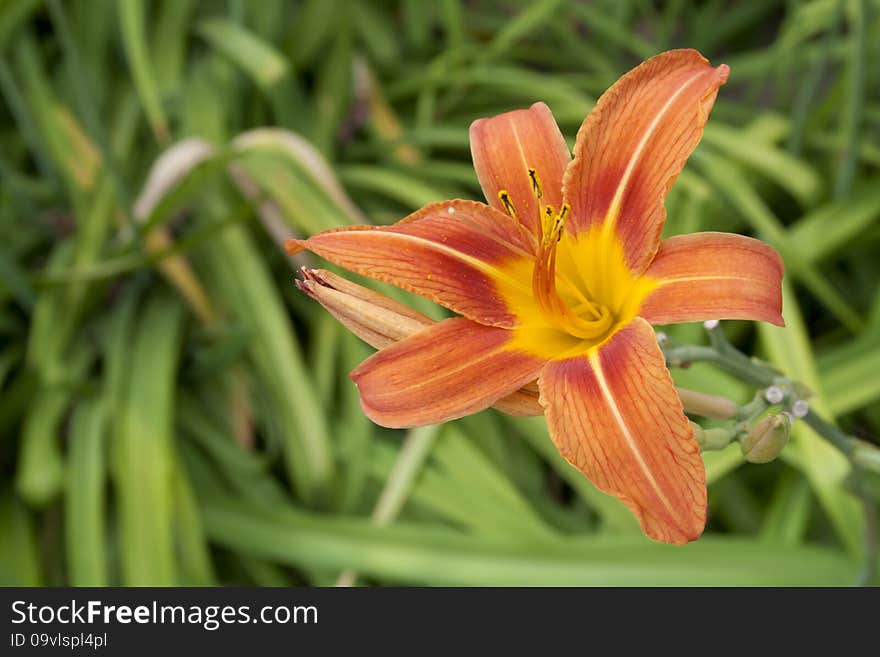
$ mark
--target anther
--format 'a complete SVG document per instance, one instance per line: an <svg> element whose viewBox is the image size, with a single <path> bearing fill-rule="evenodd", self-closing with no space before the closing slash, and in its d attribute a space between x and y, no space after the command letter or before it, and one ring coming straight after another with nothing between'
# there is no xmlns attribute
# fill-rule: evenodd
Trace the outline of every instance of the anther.
<svg viewBox="0 0 880 657"><path fill-rule="evenodd" d="M570 211L570 207L568 203L563 203L556 221L558 229L557 241L561 240L562 234L562 230L566 223L568 215Z"/></svg>
<svg viewBox="0 0 880 657"><path fill-rule="evenodd" d="M552 233L554 229L554 225L553 221L555 216L555 212L553 206L549 205L543 208L542 227L542 235L544 240L549 241L552 237Z"/></svg>
<svg viewBox="0 0 880 657"><path fill-rule="evenodd" d="M498 192L498 198L502 203L507 214L513 218L517 218L516 210L510 198L508 191L503 189Z"/></svg>
<svg viewBox="0 0 880 657"><path fill-rule="evenodd" d="M533 191L538 199L541 199L543 196L543 192L541 184L536 171L534 168L528 168L528 174L531 180Z"/></svg>
<svg viewBox="0 0 880 657"><path fill-rule="evenodd" d="M561 207L559 217L560 223L564 226L570 211L570 205L567 203L563 203Z"/></svg>

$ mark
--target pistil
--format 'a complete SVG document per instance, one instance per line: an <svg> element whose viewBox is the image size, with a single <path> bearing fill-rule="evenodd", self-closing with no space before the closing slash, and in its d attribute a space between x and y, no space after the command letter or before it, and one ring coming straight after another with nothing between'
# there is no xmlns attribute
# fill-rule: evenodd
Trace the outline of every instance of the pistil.
<svg viewBox="0 0 880 657"><path fill-rule="evenodd" d="M564 227L570 211L568 204L563 204L557 215L551 205L544 206L541 219L542 234L533 271L533 294L538 305L548 320L558 328L578 338L593 339L603 336L612 326L614 318L607 307L596 304L580 293L576 314L560 296L557 289L556 259L558 244L562 237Z"/></svg>

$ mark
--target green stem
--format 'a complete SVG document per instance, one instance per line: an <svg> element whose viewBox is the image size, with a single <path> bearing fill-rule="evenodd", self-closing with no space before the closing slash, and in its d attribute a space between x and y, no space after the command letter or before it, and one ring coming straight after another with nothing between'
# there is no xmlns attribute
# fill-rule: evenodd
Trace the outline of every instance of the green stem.
<svg viewBox="0 0 880 657"><path fill-rule="evenodd" d="M744 381L763 387L772 385L778 381L779 377L778 373L757 361L748 358L727 342L716 341L715 346L703 346L693 345L677 346L665 349L667 364L671 367L682 367L694 362L710 362ZM861 463L853 459L858 441L845 433L810 409L803 419L815 432L842 452L850 461L855 468L864 468Z"/></svg>
<svg viewBox="0 0 880 657"><path fill-rule="evenodd" d="M876 574L878 547L877 535L878 531L877 507L875 501L865 489L864 478L867 471L876 469L872 466L880 461L880 449L850 436L810 409L802 419L818 435L839 450L849 461L853 471L854 489L863 506L866 521L864 567L860 577L860 585L870 585L874 581ZM760 388L782 383L796 391L799 385L782 377L778 373L758 360L749 358L733 346L725 337L720 326L709 330L711 346L690 345L669 346L664 349L668 367L683 367L695 362L709 362L742 380Z"/></svg>
<svg viewBox="0 0 880 657"><path fill-rule="evenodd" d="M778 375L774 372L750 359L740 352L731 347L732 351L725 349L723 353L717 348L712 346L686 345L673 347L666 350L667 363L671 367L680 367L695 362L710 362L740 379L758 386L764 387L773 384Z"/></svg>

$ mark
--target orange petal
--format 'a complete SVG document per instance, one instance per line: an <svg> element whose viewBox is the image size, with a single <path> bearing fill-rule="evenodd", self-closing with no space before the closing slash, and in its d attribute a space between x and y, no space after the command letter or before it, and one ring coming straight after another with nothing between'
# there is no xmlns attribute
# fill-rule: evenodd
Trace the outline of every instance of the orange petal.
<svg viewBox="0 0 880 657"><path fill-rule="evenodd" d="M661 324L712 319L743 319L764 321L783 326L781 284L783 273L783 264L779 255L772 247L756 239L729 233L705 232L672 237L662 242L655 258L645 274L658 284L644 301L638 314L653 324Z"/></svg>
<svg viewBox="0 0 880 657"><path fill-rule="evenodd" d="M645 533L655 540L681 544L696 539L704 529L707 503L705 471L699 448L675 390L653 330L645 320L636 318L604 344L582 356L548 363L539 377L540 390L551 436L561 454L603 491L619 498L636 514Z"/></svg>
<svg viewBox="0 0 880 657"><path fill-rule="evenodd" d="M366 414L379 425L397 428L439 423L480 411L535 379L544 361L509 348L512 335L508 330L486 326L461 318L451 318L438 323L414 335L377 352L356 368L351 375L360 392L362 406Z"/></svg>
<svg viewBox="0 0 880 657"><path fill-rule="evenodd" d="M627 265L637 274L645 270L658 247L665 216L664 201L666 194L698 142L720 86L726 81L729 70L725 64L714 69L696 50L673 50L651 58L622 77L599 100L579 131L572 161L565 174L564 185L565 196L572 208L569 228L575 234L608 222L612 224L624 246Z"/></svg>
<svg viewBox="0 0 880 657"><path fill-rule="evenodd" d="M532 234L540 237L540 210L527 169L534 168L540 180L543 192L543 203L559 208L562 202L562 181L564 172L571 159L568 147L549 108L539 101L526 110L515 110L491 118L475 120L470 127L471 151L477 175L488 203L505 212L505 207L498 197L499 190L507 190L518 217Z"/></svg>
<svg viewBox="0 0 880 657"><path fill-rule="evenodd" d="M530 240L511 218L484 204L471 201L454 200L431 204L392 226L378 227L362 226L322 232L306 240L293 240L290 249L306 248L336 264L368 277L393 284L437 302L458 313L484 324L511 328L517 322L498 290L503 281L505 289L521 287L525 293L530 293L531 283L524 268L510 266L530 259Z"/></svg>

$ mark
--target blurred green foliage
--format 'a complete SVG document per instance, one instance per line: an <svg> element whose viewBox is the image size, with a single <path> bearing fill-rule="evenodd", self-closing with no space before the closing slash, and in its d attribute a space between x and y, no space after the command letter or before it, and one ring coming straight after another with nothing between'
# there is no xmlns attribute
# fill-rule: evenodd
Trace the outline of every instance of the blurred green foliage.
<svg viewBox="0 0 880 657"><path fill-rule="evenodd" d="M732 68L699 148L669 197L667 233L722 229L756 235L776 246L786 260L785 329L728 322L733 341L808 384L818 393L813 406L868 442L880 435L880 93L880 4L877 0L645 1L283 0L44 0L3 0L0 14L0 584L87 585L333 584L342 571L373 584L847 584L855 582L865 557L866 517L847 487L848 463L801 424L782 460L762 466L744 464L737 447L705 455L710 481L710 525L700 542L681 548L652 544L617 501L600 494L554 452L541 418L515 419L490 411L438 428L399 432L377 428L363 417L347 372L371 351L294 289L292 262L278 247L283 238L356 222L390 223L430 200L481 196L467 151L469 121L544 99L570 139L601 92L637 62L669 47L693 47ZM746 401L754 391L705 365L675 372L680 384ZM682 341L702 341L702 327L684 324L668 332Z"/></svg>

